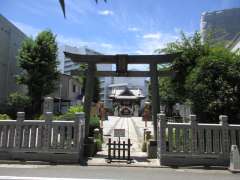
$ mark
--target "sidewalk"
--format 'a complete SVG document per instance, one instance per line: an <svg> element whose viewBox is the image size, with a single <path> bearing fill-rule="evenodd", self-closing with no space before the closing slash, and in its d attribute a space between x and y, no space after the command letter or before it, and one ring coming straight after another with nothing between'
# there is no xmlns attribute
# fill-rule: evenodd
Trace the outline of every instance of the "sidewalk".
<svg viewBox="0 0 240 180"><path fill-rule="evenodd" d="M136 167L155 168L159 168L164 166L160 166L159 161L158 159L148 159L145 152L134 152L130 155L133 160L128 164L126 160L125 161L123 160L120 161L114 160L110 163L107 162L107 152L105 151L100 151L96 156L89 159L87 165L90 166L104 166L123 167Z"/></svg>

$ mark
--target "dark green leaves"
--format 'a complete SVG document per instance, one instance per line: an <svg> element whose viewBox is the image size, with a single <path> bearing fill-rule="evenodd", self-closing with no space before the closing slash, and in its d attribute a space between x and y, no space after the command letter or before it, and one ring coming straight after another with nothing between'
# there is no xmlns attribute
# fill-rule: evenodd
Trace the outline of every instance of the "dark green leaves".
<svg viewBox="0 0 240 180"><path fill-rule="evenodd" d="M64 15L65 18L66 16L66 12L65 8L66 10L65 5L65 0L59 0L60 5L63 13ZM107 1L108 0L104 0L105 4ZM94 0L96 1L97 4L98 2L98 0Z"/></svg>
<svg viewBox="0 0 240 180"><path fill-rule="evenodd" d="M59 0L59 2L61 6L64 16L65 17L66 17L65 8L65 0Z"/></svg>

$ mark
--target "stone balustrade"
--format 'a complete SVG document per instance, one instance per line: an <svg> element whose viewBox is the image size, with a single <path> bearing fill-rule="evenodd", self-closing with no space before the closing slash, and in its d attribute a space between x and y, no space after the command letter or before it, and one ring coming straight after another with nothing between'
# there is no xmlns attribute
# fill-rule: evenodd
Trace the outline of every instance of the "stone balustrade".
<svg viewBox="0 0 240 180"><path fill-rule="evenodd" d="M228 117L224 115L219 116L220 122L219 124L212 124L196 123L196 115L190 115L189 120L190 118L190 123L179 123L167 122L165 114L158 114L158 156L162 165L171 165L175 166L182 165L205 165L228 166L229 162L231 145L236 145L240 148L240 125L228 124Z"/></svg>
<svg viewBox="0 0 240 180"><path fill-rule="evenodd" d="M63 162L79 162L82 156L83 152L83 145L85 134L84 132L85 128L85 124L84 113L76 113L76 118L71 121L57 120L52 120L53 116L52 112L45 112L44 117L45 120L25 120L25 112L17 112L17 120L4 120L0 121L0 160L36 160L40 161Z"/></svg>

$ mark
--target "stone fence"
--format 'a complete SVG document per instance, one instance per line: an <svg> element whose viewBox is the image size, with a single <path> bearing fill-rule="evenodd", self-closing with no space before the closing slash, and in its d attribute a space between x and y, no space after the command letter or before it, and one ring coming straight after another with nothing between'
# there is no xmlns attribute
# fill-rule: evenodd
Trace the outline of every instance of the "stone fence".
<svg viewBox="0 0 240 180"><path fill-rule="evenodd" d="M84 134L85 124L84 113L76 113L76 117L72 121L68 121L52 120L52 112L45 112L44 116L46 120L25 120L25 112L17 112L17 120L4 120L0 121L0 160L11 160L42 161L57 162L68 163L79 162L83 154L83 150Z"/></svg>
<svg viewBox="0 0 240 180"><path fill-rule="evenodd" d="M231 145L236 145L240 148L240 125L228 124L228 117L224 115L219 116L220 122L219 124L205 124L196 122L196 115L190 115L189 120L190 118L190 123L179 123L167 122L165 114L158 114L158 156L160 160L161 165L179 166L183 165L194 165L217 166L229 166L230 153Z"/></svg>

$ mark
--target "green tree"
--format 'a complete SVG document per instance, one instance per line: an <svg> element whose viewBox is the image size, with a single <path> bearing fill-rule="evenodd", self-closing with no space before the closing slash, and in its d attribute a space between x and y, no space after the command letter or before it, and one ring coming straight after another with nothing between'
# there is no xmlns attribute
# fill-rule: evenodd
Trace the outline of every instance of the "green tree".
<svg viewBox="0 0 240 180"><path fill-rule="evenodd" d="M193 109L196 114L200 117L202 121L209 122L218 122L218 117L221 113L229 116L230 122L239 123L239 117L240 109L239 111L240 101L240 56L226 48L217 46L219 47L212 47L209 53L209 55L201 57L198 61L196 66L191 72L187 78L185 85L188 93L188 97L193 103Z"/></svg>
<svg viewBox="0 0 240 180"><path fill-rule="evenodd" d="M26 85L28 89L28 95L31 99L31 103L32 107L31 112L32 115L39 114L41 110L41 106L43 97L54 92L55 88L55 82L59 77L59 73L57 70L57 47L56 38L51 31L44 31L39 33L35 40L31 38L29 38L23 42L19 52L18 57L19 64L23 71L17 78L18 83L21 84Z"/></svg>
<svg viewBox="0 0 240 180"><path fill-rule="evenodd" d="M16 92L11 94L10 93L8 100L8 102L7 102L10 107L16 111L24 111L26 107L28 107L30 105L31 101L30 97L27 96L23 94Z"/></svg>
<svg viewBox="0 0 240 180"><path fill-rule="evenodd" d="M178 100L174 91L174 89L172 81L170 77L163 77L159 79L159 91L160 101L162 105L165 105L165 112L167 116L172 116L173 111L173 107Z"/></svg>
<svg viewBox="0 0 240 180"><path fill-rule="evenodd" d="M88 68L87 64L80 64L79 70L81 73L80 75L76 77L79 82L82 86L82 92L84 96L85 93L86 77L87 69ZM94 80L94 87L93 102L97 103L100 99L100 82L98 77L95 77Z"/></svg>
<svg viewBox="0 0 240 180"><path fill-rule="evenodd" d="M167 48L161 49L156 50L156 52L169 54L173 53L177 53L181 52L181 55L173 61L171 68L175 72L175 76L172 79L172 83L173 83L172 87L174 88L175 96L179 98L177 99L181 102L184 102L187 97L185 96L187 95L185 87L185 82L186 78L191 71L196 65L197 59L208 54L209 52L209 47L208 43L204 43L202 42L200 33L196 32L193 36L187 36L183 33L181 33L181 39L171 43L167 44Z"/></svg>

